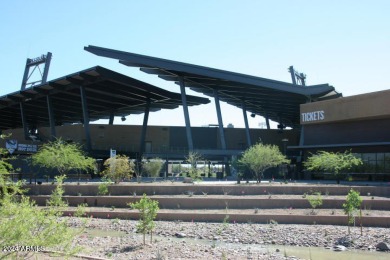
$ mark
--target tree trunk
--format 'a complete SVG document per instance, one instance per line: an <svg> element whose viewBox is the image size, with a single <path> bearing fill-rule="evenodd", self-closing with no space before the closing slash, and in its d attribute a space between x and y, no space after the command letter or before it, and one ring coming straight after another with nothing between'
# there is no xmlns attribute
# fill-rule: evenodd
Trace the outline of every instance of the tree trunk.
<svg viewBox="0 0 390 260"><path fill-rule="evenodd" d="M260 183L261 183L262 178L262 174L259 174L257 177L257 182Z"/></svg>

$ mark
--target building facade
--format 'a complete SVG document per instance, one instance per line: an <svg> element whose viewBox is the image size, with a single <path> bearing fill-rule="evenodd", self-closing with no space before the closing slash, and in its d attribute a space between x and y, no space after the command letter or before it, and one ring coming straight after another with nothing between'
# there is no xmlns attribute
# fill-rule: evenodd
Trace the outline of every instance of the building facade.
<svg viewBox="0 0 390 260"><path fill-rule="evenodd" d="M390 176L390 90L371 93L322 101L303 104L300 106L301 120L301 138L299 146L292 146L288 149L299 149L303 154L304 158L317 151L324 150L339 152L349 150L364 161L364 165L353 170L357 175L360 174L361 178L365 179L388 180Z"/></svg>

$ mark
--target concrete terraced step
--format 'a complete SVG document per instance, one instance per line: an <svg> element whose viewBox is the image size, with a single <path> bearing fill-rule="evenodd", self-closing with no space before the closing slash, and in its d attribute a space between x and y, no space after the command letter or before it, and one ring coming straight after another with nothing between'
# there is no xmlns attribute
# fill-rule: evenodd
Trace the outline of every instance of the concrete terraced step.
<svg viewBox="0 0 390 260"><path fill-rule="evenodd" d="M297 195L282 195L271 197L262 195L256 196L230 196L226 195L188 196L179 195L175 196L156 196L149 196L151 199L159 201L159 207L163 209L253 209L282 209L289 208L300 209L311 208L307 199ZM107 207L128 208L127 204L131 202L135 202L139 200L141 196L64 196L63 198L68 202L70 206L76 206L85 202L88 206L97 207ZM362 209L373 210L386 210L390 211L390 199L380 197L373 199L369 197L364 197L362 205ZM342 204L345 203L345 197L341 196L332 196L329 198L323 197L323 203L319 208L326 209L342 209ZM50 195L41 195L39 196L31 195L30 198L36 201L38 205L45 206Z"/></svg>
<svg viewBox="0 0 390 260"><path fill-rule="evenodd" d="M109 185L108 190L111 195L131 196L135 193L141 195L144 193L148 195L172 195L187 194L191 192L195 195L201 195L206 193L209 195L266 195L270 194L275 195L281 194L292 195L302 195L305 193L320 192L323 194L342 196L347 195L350 189L358 190L362 196L378 196L390 198L390 186L386 184L379 186L359 186L335 185L323 184L325 185L303 184L299 183L295 184L281 184L277 183L267 184L264 183L260 184L209 184L205 183L195 184L185 184L178 182L134 183L133 182L127 182L123 183ZM71 195L76 196L79 194L86 196L94 196L98 194L98 187L100 183L80 183L80 186L75 183L64 183L65 195ZM25 186L28 190L28 194L33 195L49 195L56 186L49 183L44 183L41 185L29 184Z"/></svg>
<svg viewBox="0 0 390 260"><path fill-rule="evenodd" d="M334 211L334 215L330 215L330 210L318 210L316 215L312 215L306 210L284 210L280 211L270 210L260 210L256 213L252 210L175 210L161 209L158 213L156 220L172 221L201 222L223 222L228 217L227 221L230 223L269 223L273 220L280 224L301 224L342 225L347 225L347 218L341 210ZM137 211L128 209L112 209L97 207L91 207L86 209L86 216L95 218L122 219L139 219L139 214ZM386 212L376 211L370 211L370 216L364 215L361 219L363 227L369 226L374 227L390 227L390 219ZM71 207L64 212L64 216L72 216L76 209ZM360 219L356 217L356 226L360 226Z"/></svg>

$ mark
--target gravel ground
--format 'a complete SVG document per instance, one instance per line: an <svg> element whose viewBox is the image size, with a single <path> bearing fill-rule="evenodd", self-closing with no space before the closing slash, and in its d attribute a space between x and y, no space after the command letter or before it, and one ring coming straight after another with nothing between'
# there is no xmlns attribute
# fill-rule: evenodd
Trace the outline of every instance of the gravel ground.
<svg viewBox="0 0 390 260"><path fill-rule="evenodd" d="M363 236L360 235L360 228L351 228L351 235L347 235L347 227L343 226L309 225L255 224L173 222L161 221L156 222L155 234L153 238L153 243L149 243L151 238L147 235L147 244L143 245L141 235L136 233L136 227L137 221L113 219L88 219L86 231L74 241L86 249L81 254L95 257L117 259L299 259L293 256L284 257L283 246L288 246L332 248L336 246L343 246L347 249L370 250L374 251L377 244L381 242L390 243L390 233L388 228L363 228ZM80 219L72 217L69 222L71 227L81 227L82 223ZM267 249L267 245L272 245L273 250ZM280 252L276 251L280 245Z"/></svg>

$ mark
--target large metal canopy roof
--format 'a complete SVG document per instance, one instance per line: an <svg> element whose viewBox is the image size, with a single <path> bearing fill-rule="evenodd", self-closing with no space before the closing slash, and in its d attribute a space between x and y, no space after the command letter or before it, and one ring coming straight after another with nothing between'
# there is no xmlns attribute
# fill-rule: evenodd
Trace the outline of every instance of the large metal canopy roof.
<svg viewBox="0 0 390 260"><path fill-rule="evenodd" d="M214 98L214 89L218 91L219 99L234 106L242 108L245 103L246 110L252 113L263 116L277 122L293 127L299 125L300 121L300 104L315 100L334 98L341 96L333 87L326 84L311 86L303 86L232 72L206 67L164 59L147 56L105 48L90 45L83 48L94 54L105 57L118 59L120 63L128 66L139 67L141 71L150 74L156 74L161 78L170 81L175 81L178 85L180 78L184 81L185 85L193 90Z"/></svg>
<svg viewBox="0 0 390 260"><path fill-rule="evenodd" d="M22 120L20 103L22 103L25 116L28 125L37 127L42 126L49 126L49 116L47 100L47 96L50 96L53 107L55 125L59 125L83 122L83 117L82 101L80 93L80 85L85 88L89 117L90 121L109 118L112 113L116 116L126 116L132 114L137 114L144 113L146 105L150 99L150 111L157 111L163 109L173 109L182 104L181 94L168 91L101 67L97 66L92 68L81 71L35 86L19 91L5 95L0 97L0 129L10 129L22 127ZM188 105L193 105L206 104L211 102L206 98L191 96L187 96L187 101Z"/></svg>

